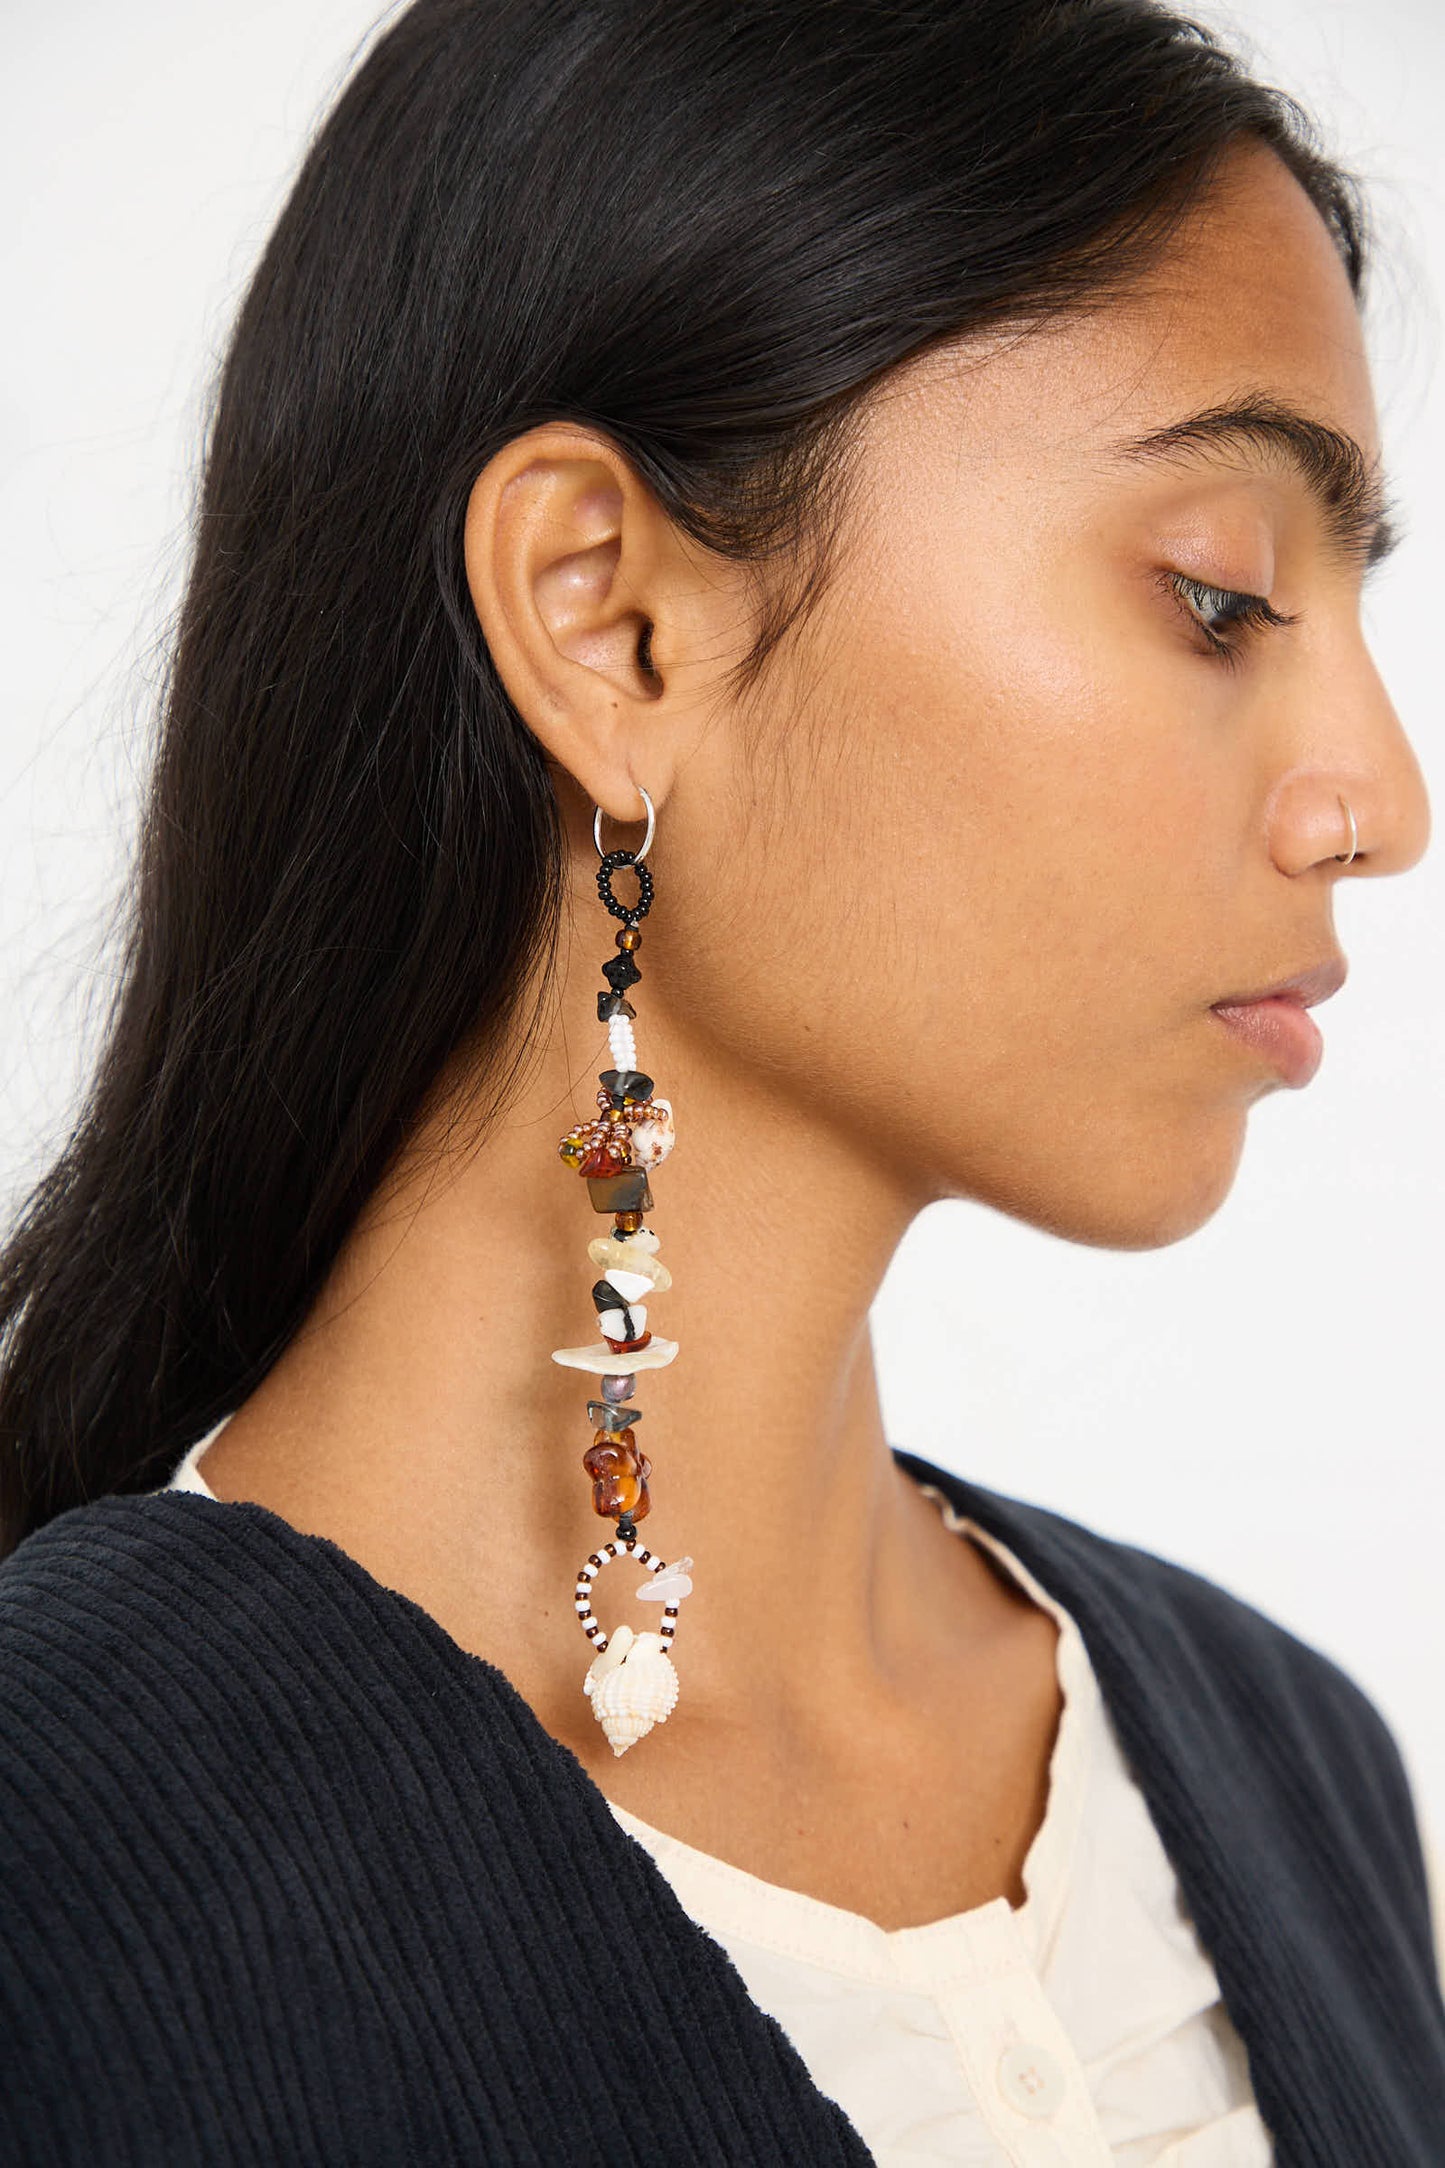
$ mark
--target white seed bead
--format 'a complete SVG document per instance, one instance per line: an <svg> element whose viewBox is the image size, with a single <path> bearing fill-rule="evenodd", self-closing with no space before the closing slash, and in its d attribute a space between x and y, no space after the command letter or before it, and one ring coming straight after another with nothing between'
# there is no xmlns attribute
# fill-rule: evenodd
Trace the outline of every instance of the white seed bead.
<svg viewBox="0 0 1445 2168"><path fill-rule="evenodd" d="M609 1041L613 1067L619 1069L635 1069L637 1065L635 1038L631 1019L620 1014L609 1019Z"/></svg>

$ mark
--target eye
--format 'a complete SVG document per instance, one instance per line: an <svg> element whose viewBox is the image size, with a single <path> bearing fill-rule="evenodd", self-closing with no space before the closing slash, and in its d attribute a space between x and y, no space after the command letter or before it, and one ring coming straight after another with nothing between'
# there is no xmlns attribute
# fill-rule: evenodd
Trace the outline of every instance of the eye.
<svg viewBox="0 0 1445 2168"><path fill-rule="evenodd" d="M1173 571L1161 575L1161 585L1181 604L1190 623L1203 637L1212 652L1233 668L1252 635L1263 628L1288 625L1298 621L1298 613L1281 613L1264 597L1248 592L1217 588Z"/></svg>

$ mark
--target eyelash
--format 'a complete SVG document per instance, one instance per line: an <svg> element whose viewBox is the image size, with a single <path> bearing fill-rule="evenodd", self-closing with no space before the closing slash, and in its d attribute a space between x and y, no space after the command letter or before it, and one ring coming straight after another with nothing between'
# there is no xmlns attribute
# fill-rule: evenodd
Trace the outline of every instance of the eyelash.
<svg viewBox="0 0 1445 2168"><path fill-rule="evenodd" d="M1281 613L1265 598L1251 593L1217 588L1173 571L1162 576L1162 584L1180 601L1191 626L1202 635L1214 655L1231 668L1237 667L1245 642L1262 628L1285 626L1297 622L1298 613ZM1218 631L1205 623L1184 597L1190 596L1202 601L1206 608L1229 613L1227 620L1238 636L1232 640L1221 638Z"/></svg>

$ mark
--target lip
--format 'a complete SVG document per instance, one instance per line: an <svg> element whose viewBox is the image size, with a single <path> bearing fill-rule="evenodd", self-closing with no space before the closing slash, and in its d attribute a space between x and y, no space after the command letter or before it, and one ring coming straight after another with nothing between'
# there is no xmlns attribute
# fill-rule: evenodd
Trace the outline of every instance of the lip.
<svg viewBox="0 0 1445 2168"><path fill-rule="evenodd" d="M1307 1008L1326 1000L1345 984L1348 968L1344 957L1332 956L1318 964L1289 978L1281 979L1257 990L1232 994L1213 1004L1215 1008L1251 1005L1275 998L1288 998Z"/></svg>
<svg viewBox="0 0 1445 2168"><path fill-rule="evenodd" d="M1214 1013L1232 1034L1254 1048L1278 1069L1287 1084L1296 1089L1308 1083L1319 1068L1324 1044L1318 1027L1306 1011L1329 997L1344 984L1347 968L1344 958L1332 957L1322 963L1256 992L1231 996L1211 1005Z"/></svg>

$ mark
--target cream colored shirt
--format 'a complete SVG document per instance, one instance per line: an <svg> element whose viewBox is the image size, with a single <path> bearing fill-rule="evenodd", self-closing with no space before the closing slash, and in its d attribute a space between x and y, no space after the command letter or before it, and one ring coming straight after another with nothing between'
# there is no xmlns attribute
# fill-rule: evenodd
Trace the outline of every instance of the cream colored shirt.
<svg viewBox="0 0 1445 2168"><path fill-rule="evenodd" d="M1274 2158L1254 2102L1243 2048L1222 2005L1212 1967L1187 1916L1173 1870L1121 1753L1077 1625L1004 1544L956 1512L934 1485L925 1486L950 1526L991 1551L1059 1625L1058 1663L1063 1712L1052 1758L1047 1812L1024 1861L1025 1904L1016 1911L1005 1897L915 1928L886 1931L862 1916L767 1882L669 1838L614 1805L614 1817L650 1851L690 1914L725 1946L756 2000L782 2021L822 2088L840 2102L885 2168L923 2168L923 2164L1020 2164L1020 2168L1164 2168L1253 2168Z"/></svg>
<svg viewBox="0 0 1445 2168"><path fill-rule="evenodd" d="M1244 2050L1221 2001L1213 1968L1188 1917L1172 1866L1122 1754L1076 1622L1003 1543L957 1512L934 1485L923 1486L952 1528L988 1549L1058 1623L1057 1662L1063 1709L1050 1765L1048 1808L1022 1866L1026 1902L1016 1911L1005 1896L917 1927L886 1931L864 1916L766 1881L665 1834L616 1805L610 1809L621 1827L646 1847L689 1915L727 1951L753 1999L781 2023L821 2089L840 2103L884 2168L1269 2168L1274 2152L1254 2104ZM212 1495L195 1465L215 1430L192 1446L169 1485Z"/></svg>

